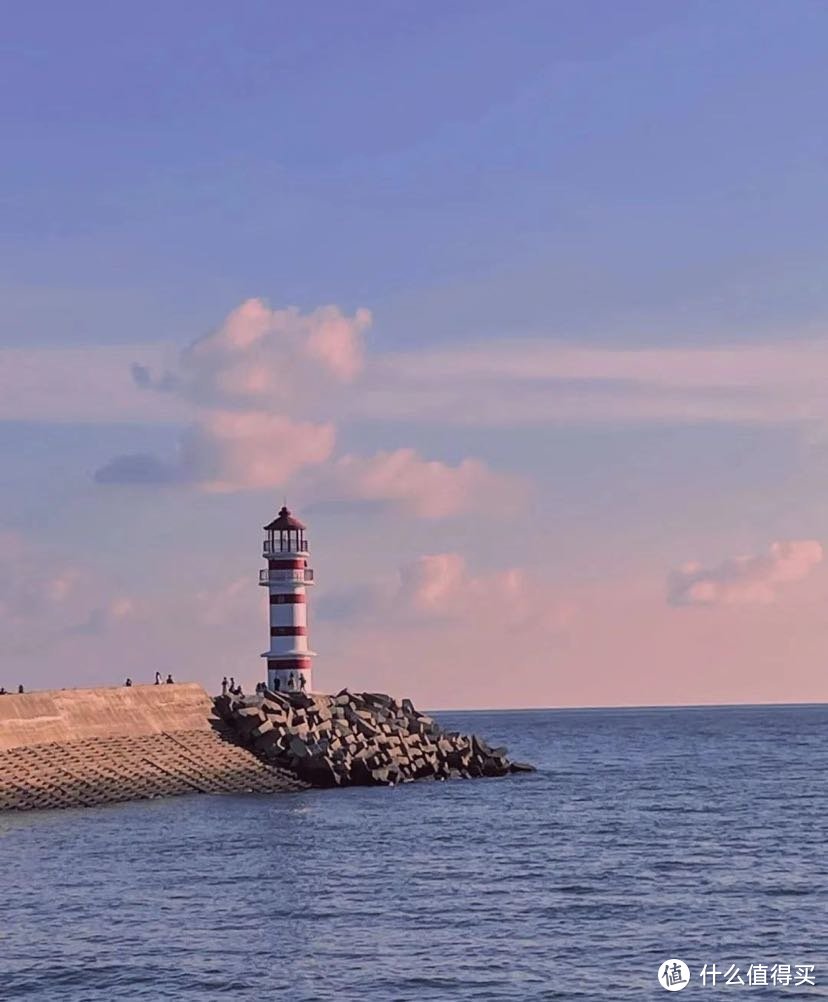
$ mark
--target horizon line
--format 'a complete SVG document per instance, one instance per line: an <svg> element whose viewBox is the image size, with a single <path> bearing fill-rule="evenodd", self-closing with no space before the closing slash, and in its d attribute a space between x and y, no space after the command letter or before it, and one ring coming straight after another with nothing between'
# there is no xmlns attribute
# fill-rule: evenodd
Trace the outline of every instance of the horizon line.
<svg viewBox="0 0 828 1002"><path fill-rule="evenodd" d="M786 707L797 708L828 706L828 700L800 702L767 702L668 704L622 704L600 705L557 706L493 707L459 708L429 708L429 713L474 712L504 712L551 711L555 712L609 710L687 710L780 708Z"/></svg>

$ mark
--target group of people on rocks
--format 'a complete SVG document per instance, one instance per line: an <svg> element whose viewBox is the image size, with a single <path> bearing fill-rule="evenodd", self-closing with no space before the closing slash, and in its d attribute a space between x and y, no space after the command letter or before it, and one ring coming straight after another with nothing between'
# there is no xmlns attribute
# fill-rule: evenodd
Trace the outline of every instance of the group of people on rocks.
<svg viewBox="0 0 828 1002"><path fill-rule="evenodd" d="M298 673L298 687L297 684L297 673L291 671L285 683L285 691L306 691L306 680L304 674ZM274 690L278 692L281 687L280 679L277 676L274 680Z"/></svg>
<svg viewBox="0 0 828 1002"><path fill-rule="evenodd" d="M306 680L304 674L291 672L285 682L284 691L306 691ZM222 695L242 696L243 692L240 684L236 684L234 676L229 679L225 676L222 680ZM260 681L256 686L256 694L260 695L266 692L268 687L266 683ZM276 677L273 686L274 691L278 692L281 688L280 678Z"/></svg>

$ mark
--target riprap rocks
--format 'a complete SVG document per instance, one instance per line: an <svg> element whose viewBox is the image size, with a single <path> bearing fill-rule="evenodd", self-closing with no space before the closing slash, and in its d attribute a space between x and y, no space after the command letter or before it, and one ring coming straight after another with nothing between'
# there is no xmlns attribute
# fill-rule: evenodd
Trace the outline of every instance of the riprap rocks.
<svg viewBox="0 0 828 1002"><path fill-rule="evenodd" d="M289 770L298 778L317 787L360 785L389 785L421 779L495 777L514 772L535 771L531 765L509 761L506 747L491 748L481 737L444 730L434 719L416 710L408 698L398 702L386 694L341 692L333 696L300 692L278 693L267 690L264 694L248 697L218 696L215 701L216 712L232 729L238 740L270 764Z"/></svg>

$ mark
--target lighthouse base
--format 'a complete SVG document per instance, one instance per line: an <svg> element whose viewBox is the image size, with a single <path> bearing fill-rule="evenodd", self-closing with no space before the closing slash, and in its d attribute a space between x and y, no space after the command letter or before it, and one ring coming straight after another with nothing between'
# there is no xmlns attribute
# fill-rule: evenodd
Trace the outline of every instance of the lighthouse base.
<svg viewBox="0 0 828 1002"><path fill-rule="evenodd" d="M310 658L298 658L289 660L268 660L267 669L267 682L268 688L275 692L294 692L301 691L312 692L312 681L311 662Z"/></svg>

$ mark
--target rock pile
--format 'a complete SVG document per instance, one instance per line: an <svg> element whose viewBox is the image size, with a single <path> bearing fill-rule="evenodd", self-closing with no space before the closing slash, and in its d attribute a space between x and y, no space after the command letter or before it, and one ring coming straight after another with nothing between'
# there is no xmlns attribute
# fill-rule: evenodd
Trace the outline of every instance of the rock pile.
<svg viewBox="0 0 828 1002"><path fill-rule="evenodd" d="M289 771L312 786L389 785L413 780L504 776L511 772L534 771L532 766L508 760L506 747L492 748L478 736L445 731L430 717L417 711L409 699L398 702L386 694L341 692L334 696L301 693L277 693L267 690L263 695L252 697L219 696L215 701L216 713L232 727L239 740L267 762Z"/></svg>

